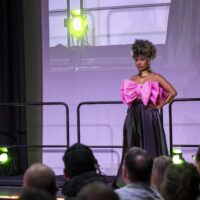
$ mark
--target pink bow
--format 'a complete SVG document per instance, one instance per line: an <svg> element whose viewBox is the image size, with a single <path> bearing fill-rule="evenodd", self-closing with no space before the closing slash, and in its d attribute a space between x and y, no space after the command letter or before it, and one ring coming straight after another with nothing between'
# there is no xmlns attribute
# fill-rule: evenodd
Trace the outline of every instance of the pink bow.
<svg viewBox="0 0 200 200"><path fill-rule="evenodd" d="M130 106L135 99L139 96L141 96L141 99L145 106L146 105L147 105L149 101L150 100L155 106L158 98L160 101L162 98L162 94L164 90L161 88L159 86L158 82L154 82L148 81L143 84L139 84L134 81L128 80L123 80L122 85L121 91L122 99L123 103L127 104Z"/></svg>

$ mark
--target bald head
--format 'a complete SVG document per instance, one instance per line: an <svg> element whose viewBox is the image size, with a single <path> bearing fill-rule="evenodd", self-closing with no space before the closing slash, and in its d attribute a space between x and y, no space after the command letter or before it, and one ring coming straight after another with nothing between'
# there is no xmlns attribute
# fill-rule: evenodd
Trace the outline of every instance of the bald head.
<svg viewBox="0 0 200 200"><path fill-rule="evenodd" d="M142 149L137 147L132 147L134 148L129 149L125 156L124 167L127 171L128 173L128 178L130 182L145 182L149 183L150 181L151 174L153 163L153 159L148 154L145 150Z"/></svg>
<svg viewBox="0 0 200 200"><path fill-rule="evenodd" d="M54 196L56 193L57 192L55 175L52 169L45 165L40 163L36 163L36 164L31 165L27 170L24 175L23 182L23 188L26 192L27 191L31 189L38 189L43 190Z"/></svg>

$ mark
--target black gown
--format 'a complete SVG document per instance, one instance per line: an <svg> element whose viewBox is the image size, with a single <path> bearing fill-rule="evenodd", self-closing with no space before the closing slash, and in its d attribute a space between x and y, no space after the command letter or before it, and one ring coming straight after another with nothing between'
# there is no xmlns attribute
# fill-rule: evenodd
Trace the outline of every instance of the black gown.
<svg viewBox="0 0 200 200"><path fill-rule="evenodd" d="M125 154L130 148L136 146L136 147L140 147L146 150L152 157L156 157L162 155L168 155L168 153L165 135L163 126L161 122L161 117L158 109L149 109L147 105L146 107L143 103L141 99L136 99L128 110L127 115L125 119L123 131L123 147L122 158L119 170L117 176L117 181L121 179L121 169L123 162Z"/></svg>
<svg viewBox="0 0 200 200"><path fill-rule="evenodd" d="M132 105L128 110L128 112L125 120L123 132L123 155L130 148L134 146L140 147L146 150L151 156L156 157L160 155L168 155L168 153L165 135L163 127L161 121L161 117L159 112L158 109L150 109L146 106L143 104L141 100L135 100Z"/></svg>

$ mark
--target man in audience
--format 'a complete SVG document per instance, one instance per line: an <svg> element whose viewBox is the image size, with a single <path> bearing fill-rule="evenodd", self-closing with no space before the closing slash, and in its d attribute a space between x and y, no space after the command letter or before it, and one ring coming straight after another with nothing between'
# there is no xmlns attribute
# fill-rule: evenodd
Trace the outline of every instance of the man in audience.
<svg viewBox="0 0 200 200"><path fill-rule="evenodd" d="M91 149L87 146L82 144L76 143L66 150L64 155L63 158L65 168L64 169L64 174L66 182L63 187L62 192L62 194L66 196L68 200L69 199L73 199L82 188L89 183L99 181L104 183L106 182L103 176L96 172L98 168L98 164L97 161L94 156Z"/></svg>
<svg viewBox="0 0 200 200"><path fill-rule="evenodd" d="M123 166L123 173L122 173L124 181L127 185L119 189L115 190L116 192L119 196L121 200L156 200L163 199L159 193L153 189L150 185L151 173L153 164L153 160L148 154L145 150L142 149L137 147L133 147L126 153Z"/></svg>
<svg viewBox="0 0 200 200"><path fill-rule="evenodd" d="M25 192L31 190L42 190L48 193L54 197L56 196L57 191L55 175L52 169L45 165L40 163L36 163L36 164L31 165L26 171L23 178L23 191Z"/></svg>
<svg viewBox="0 0 200 200"><path fill-rule="evenodd" d="M168 167L165 174L162 186L161 187L161 193L165 200L196 200L199 194L199 189L200 179L199 174L197 170L193 164L185 162L186 163L178 164L173 164Z"/></svg>
<svg viewBox="0 0 200 200"><path fill-rule="evenodd" d="M56 198L46 192L47 191L40 190L36 189L38 190L32 190L24 191L20 196L19 200L55 200Z"/></svg>

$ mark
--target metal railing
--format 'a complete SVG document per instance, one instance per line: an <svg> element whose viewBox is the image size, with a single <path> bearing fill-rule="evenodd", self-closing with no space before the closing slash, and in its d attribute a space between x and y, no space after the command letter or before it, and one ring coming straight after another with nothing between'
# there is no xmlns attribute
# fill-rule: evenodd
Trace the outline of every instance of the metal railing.
<svg viewBox="0 0 200 200"><path fill-rule="evenodd" d="M51 147L69 147L70 143L69 123L69 108L67 104L63 102L35 102L19 103L13 102L15 103L4 103L0 102L0 108L1 106L12 107L19 107L36 106L64 106L65 110L66 118L65 123L66 121L66 140L67 138L66 144L68 145L12 145L10 146L8 145L9 148L15 148L13 147L23 148L27 147L28 148L34 148Z"/></svg>
<svg viewBox="0 0 200 200"><path fill-rule="evenodd" d="M77 140L79 144L81 141L81 137L80 122L81 124L80 115L80 108L85 105L99 105L112 104L112 105L119 104L123 104L123 102L121 101L90 101L86 102L82 102L78 104L77 111ZM97 145L92 145L89 147L94 148L121 148L124 146L118 145L101 145L95 146ZM163 124L163 109L160 110L161 117L161 121Z"/></svg>
<svg viewBox="0 0 200 200"><path fill-rule="evenodd" d="M198 101L200 101L200 98L176 98L178 99L174 99L169 105L169 143L170 155L172 155L172 151L173 147L197 147L200 145L194 144L173 144L173 139L172 118L172 107L173 103L178 102ZM124 104L120 101L90 101L88 102L82 102L78 105L77 110L77 140L80 144L81 140L81 134L80 125L81 121L80 116L80 108L85 105L93 105L112 104ZM113 145L115 146L109 145L101 145L95 146L97 145L92 145L89 147L94 148L122 148L122 146L118 145ZM163 109L161 109L160 111L161 117L161 121L163 125Z"/></svg>
<svg viewBox="0 0 200 200"><path fill-rule="evenodd" d="M173 126L172 124L173 120L172 109L172 105L177 102L187 102L200 101L200 98L177 98L173 100L169 105L169 134L170 142L169 140L170 150L170 155L172 156L173 147L197 147L200 145L192 144L173 144Z"/></svg>
<svg viewBox="0 0 200 200"><path fill-rule="evenodd" d="M77 140L79 144L81 142L81 138L80 123L80 108L85 105L100 105L113 104L111 105L118 104L123 104L122 101L90 101L86 102L82 102L78 104L77 109ZM122 148L122 146L120 145L97 145L99 146L95 145L92 145L89 147L94 148Z"/></svg>

